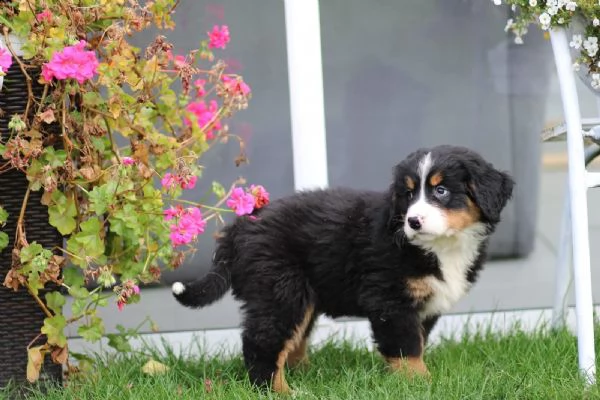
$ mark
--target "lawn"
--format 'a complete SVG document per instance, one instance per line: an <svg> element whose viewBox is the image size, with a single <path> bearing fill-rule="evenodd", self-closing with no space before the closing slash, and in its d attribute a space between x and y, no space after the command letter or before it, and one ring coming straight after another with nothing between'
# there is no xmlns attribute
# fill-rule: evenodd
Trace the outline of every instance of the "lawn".
<svg viewBox="0 0 600 400"><path fill-rule="evenodd" d="M600 389L596 386L586 391L577 371L576 339L566 331L547 333L539 332L532 334L515 329L509 334L501 336L490 333L462 338L461 342L445 341L427 350L425 360L432 374L431 381L420 379L412 380L388 371L378 354L345 342L327 344L310 354L311 364L307 369L287 371L287 380L294 391L293 398L302 399L559 399L600 399ZM241 357L208 359L181 357L168 350L158 353L150 351L117 359L99 355L92 373L74 377L68 381L65 388L30 389L26 394L27 399L68 400L115 399L236 399L283 398L279 395L257 391L249 386ZM146 375L141 370L150 357L170 367L167 373L157 375ZM0 396L9 397L5 390Z"/></svg>

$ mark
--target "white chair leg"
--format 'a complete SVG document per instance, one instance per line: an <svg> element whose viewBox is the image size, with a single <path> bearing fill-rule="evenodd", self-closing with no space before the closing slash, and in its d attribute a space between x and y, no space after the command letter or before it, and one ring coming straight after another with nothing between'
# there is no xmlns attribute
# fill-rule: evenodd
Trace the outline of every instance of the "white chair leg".
<svg viewBox="0 0 600 400"><path fill-rule="evenodd" d="M552 324L553 328L558 329L562 328L566 325L567 309L567 303L572 281L572 271L571 267L572 261L570 204L570 192L567 180L566 191L564 201L559 239L555 279L554 305L553 309Z"/></svg>
<svg viewBox="0 0 600 400"><path fill-rule="evenodd" d="M564 113L567 126L567 138L569 169L569 186L571 213L575 290L579 368L589 385L595 383L595 360L593 310L590 263L588 221L586 172L584 158L584 149L582 135L581 118L567 35L564 29L551 30L550 35L561 92Z"/></svg>

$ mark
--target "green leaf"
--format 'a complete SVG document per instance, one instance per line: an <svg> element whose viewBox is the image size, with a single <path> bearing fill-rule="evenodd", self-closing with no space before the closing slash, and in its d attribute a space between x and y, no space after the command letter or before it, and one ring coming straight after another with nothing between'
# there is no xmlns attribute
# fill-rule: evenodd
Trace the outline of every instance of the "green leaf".
<svg viewBox="0 0 600 400"><path fill-rule="evenodd" d="M0 251L1 251L8 246L9 242L9 237L7 233L3 232L0 231Z"/></svg>
<svg viewBox="0 0 600 400"><path fill-rule="evenodd" d="M53 226L57 228L62 235L70 234L76 228L76 221L74 217L77 215L77 211L74 200L71 196L67 197L62 193L57 190L53 192L52 197L54 204L48 207L49 219L49 223Z"/></svg>
<svg viewBox="0 0 600 400"><path fill-rule="evenodd" d="M108 205L114 203L115 199L116 181L112 181L100 186L96 186L93 190L89 192L88 197L90 204L90 210L95 212L98 215L102 215L107 211Z"/></svg>
<svg viewBox="0 0 600 400"><path fill-rule="evenodd" d="M60 293L56 291L46 293L45 297L46 301L48 307L57 314L62 314L62 308L66 301L65 297Z"/></svg>
<svg viewBox="0 0 600 400"><path fill-rule="evenodd" d="M80 270L69 266L69 267L63 269L63 280L66 285L70 287L76 287L84 285L84 278Z"/></svg>
<svg viewBox="0 0 600 400"><path fill-rule="evenodd" d="M56 315L52 317L48 317L44 320L44 324L40 331L47 336L48 343L52 345L56 345L60 347L64 347L67 343L67 339L64 333L64 329L66 325L66 318L62 315Z"/></svg>
<svg viewBox="0 0 600 400"><path fill-rule="evenodd" d="M57 228L59 232L63 235L67 235L73 232L76 227L76 222L75 218L68 215L60 212L53 206L48 207L49 219L49 223L53 226Z"/></svg>
<svg viewBox="0 0 600 400"><path fill-rule="evenodd" d="M130 344L126 335L122 334L107 334L108 341L108 345L112 347L116 350L120 352L129 352L133 350Z"/></svg>
<svg viewBox="0 0 600 400"><path fill-rule="evenodd" d="M89 291L84 287L80 287L74 286L75 287L71 287L68 289L68 293L73 297L77 299L87 299L89 295Z"/></svg>
<svg viewBox="0 0 600 400"><path fill-rule="evenodd" d="M39 254L43 251L43 246L36 242L32 242L31 244L22 248L20 254L20 260L22 264L25 264L30 262Z"/></svg>
<svg viewBox="0 0 600 400"><path fill-rule="evenodd" d="M102 319L98 317L92 317L90 323L86 325L81 325L78 329L78 334L86 340L91 342L95 342L101 339L104 333L104 325Z"/></svg>
<svg viewBox="0 0 600 400"><path fill-rule="evenodd" d="M101 231L103 227L101 223L98 219L90 219L80 224L80 232L73 234L67 242L67 250L79 257L79 259L73 258L73 262L79 265L85 265L87 257L97 258L103 255L105 250L105 246L104 241L101 236Z"/></svg>
<svg viewBox="0 0 600 400"><path fill-rule="evenodd" d="M72 311L73 317L78 317L82 315L86 310L87 305L88 303L86 299L77 299L73 301L71 309Z"/></svg>
<svg viewBox="0 0 600 400"><path fill-rule="evenodd" d="M212 190L213 192L219 199L224 197L226 194L225 188L219 182L213 181L212 184Z"/></svg>
<svg viewBox="0 0 600 400"><path fill-rule="evenodd" d="M0 225L4 225L6 222L8 218L8 213L4 208L0 207Z"/></svg>

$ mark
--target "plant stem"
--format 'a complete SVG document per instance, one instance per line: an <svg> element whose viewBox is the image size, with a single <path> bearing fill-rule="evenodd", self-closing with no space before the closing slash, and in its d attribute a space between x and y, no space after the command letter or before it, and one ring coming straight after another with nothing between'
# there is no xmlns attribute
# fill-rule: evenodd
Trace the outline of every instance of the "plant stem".
<svg viewBox="0 0 600 400"><path fill-rule="evenodd" d="M46 315L47 317L51 318L54 316L39 297L37 294L33 293L33 292L28 282L24 282L29 292L36 301L40 306Z"/></svg>

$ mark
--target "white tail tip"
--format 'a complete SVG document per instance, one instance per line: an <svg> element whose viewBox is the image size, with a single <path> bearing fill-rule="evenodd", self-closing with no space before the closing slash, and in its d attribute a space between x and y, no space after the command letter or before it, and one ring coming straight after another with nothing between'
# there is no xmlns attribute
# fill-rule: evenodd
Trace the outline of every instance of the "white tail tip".
<svg viewBox="0 0 600 400"><path fill-rule="evenodd" d="M179 282L175 282L172 286L172 291L175 295L179 295L185 291L185 286L183 283Z"/></svg>

